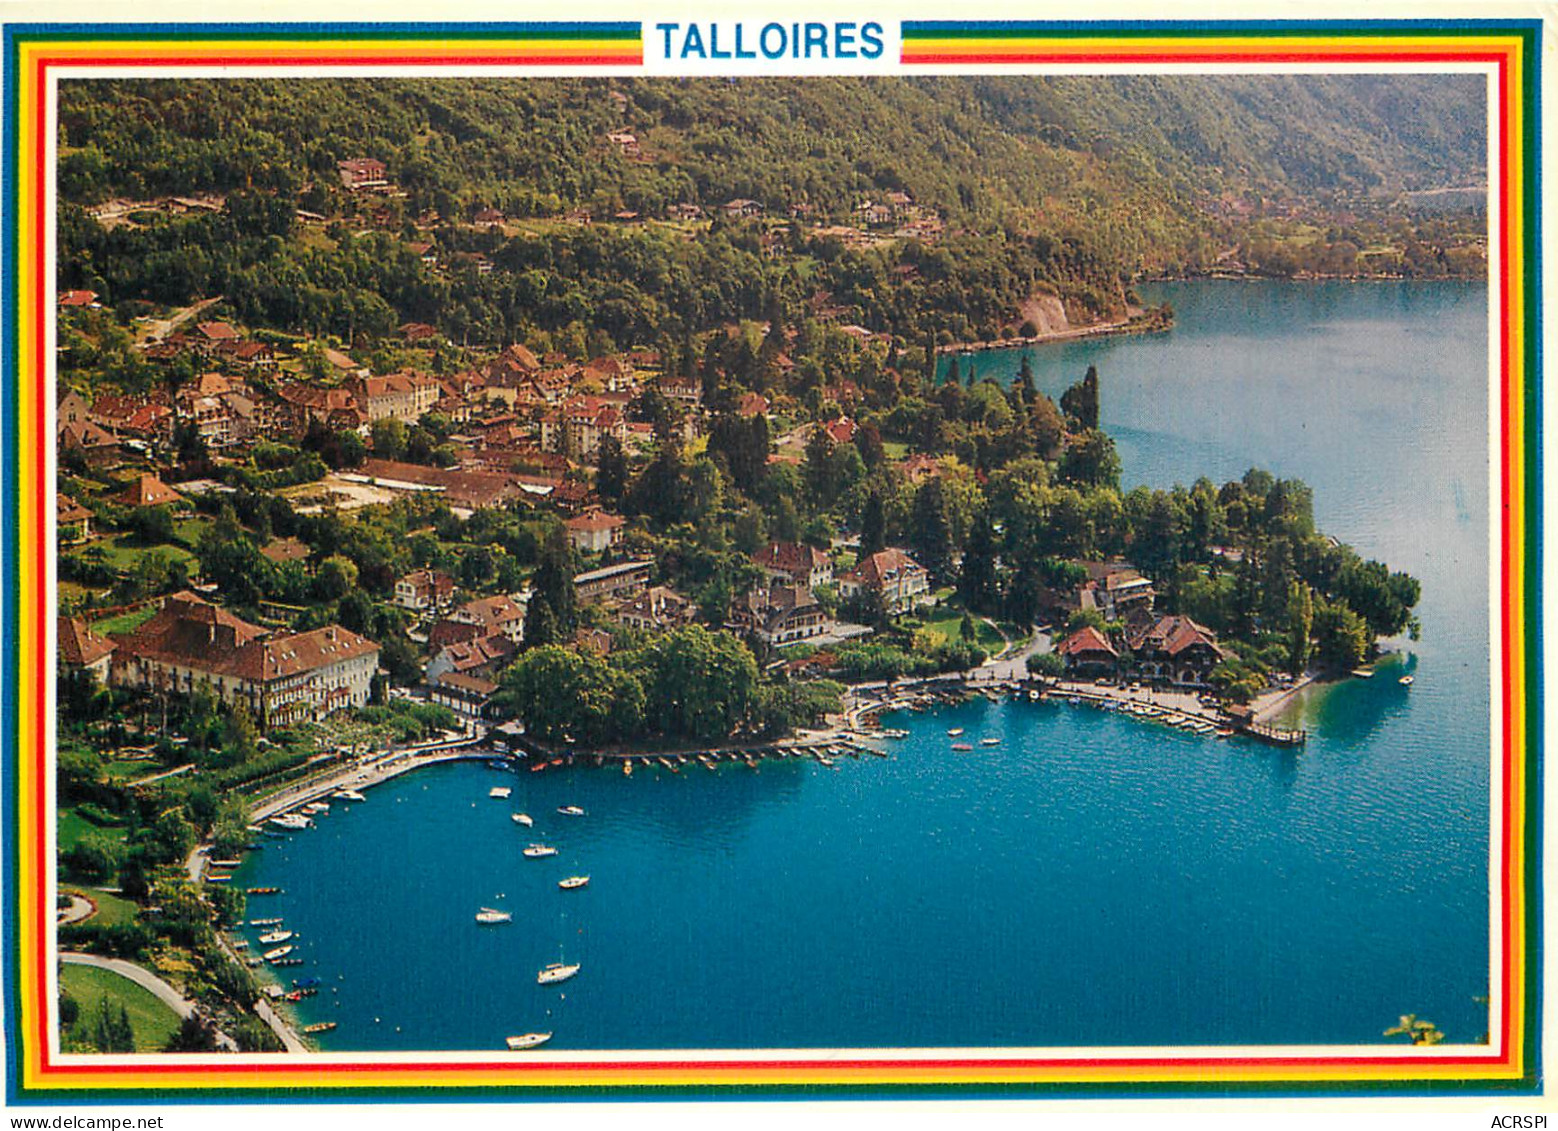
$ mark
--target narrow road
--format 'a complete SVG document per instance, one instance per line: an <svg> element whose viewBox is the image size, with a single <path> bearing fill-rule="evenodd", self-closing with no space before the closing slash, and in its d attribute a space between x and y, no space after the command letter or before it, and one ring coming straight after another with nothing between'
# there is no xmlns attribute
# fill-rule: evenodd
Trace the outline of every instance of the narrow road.
<svg viewBox="0 0 1558 1131"><path fill-rule="evenodd" d="M223 294L198 302L174 312L168 319L148 322L148 341L159 342L163 340L178 327L206 309L223 300Z"/></svg>
<svg viewBox="0 0 1558 1131"><path fill-rule="evenodd" d="M187 1018L197 1010L195 1004L182 996L174 987L144 968L123 960L72 952L61 952L59 956L63 963L94 967L112 972L126 978L147 990L169 1007L181 1018ZM228 1051L238 1051L237 1043L221 1031L216 1031L216 1041L218 1048Z"/></svg>

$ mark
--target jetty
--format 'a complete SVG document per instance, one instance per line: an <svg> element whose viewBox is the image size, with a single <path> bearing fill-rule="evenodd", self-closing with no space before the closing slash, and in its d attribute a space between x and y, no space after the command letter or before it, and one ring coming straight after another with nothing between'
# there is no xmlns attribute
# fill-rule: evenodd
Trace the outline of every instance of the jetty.
<svg viewBox="0 0 1558 1131"><path fill-rule="evenodd" d="M708 770L716 770L720 762L743 763L753 769L763 760L812 759L826 764L826 759L840 756L859 757L863 754L881 754L861 741L863 737L845 729L806 733L792 738L649 750L622 748L576 750L522 737L510 742L522 759L529 762L532 770L577 764L584 759L596 766L620 764L629 775L633 769L661 768L675 774L695 762Z"/></svg>

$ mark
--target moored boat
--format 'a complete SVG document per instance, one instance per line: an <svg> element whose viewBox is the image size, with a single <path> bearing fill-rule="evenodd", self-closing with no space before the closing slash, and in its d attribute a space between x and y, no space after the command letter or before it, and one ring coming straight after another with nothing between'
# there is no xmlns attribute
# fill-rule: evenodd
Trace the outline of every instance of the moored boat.
<svg viewBox="0 0 1558 1131"><path fill-rule="evenodd" d="M952 750L956 752L967 752L973 750L973 745L966 743L954 743L951 747Z"/></svg>
<svg viewBox="0 0 1558 1131"><path fill-rule="evenodd" d="M272 945L284 942L294 937L295 932L288 930L279 930L267 932L258 936L258 941L263 944L268 945Z"/></svg>
<svg viewBox="0 0 1558 1131"><path fill-rule="evenodd" d="M495 799L506 799L510 796L512 791L510 787L502 786L495 786L490 789L488 796Z"/></svg>
<svg viewBox="0 0 1558 1131"><path fill-rule="evenodd" d="M524 849L522 854L529 858L539 858L553 856L557 854L558 850L554 847L538 843L530 845Z"/></svg>
<svg viewBox="0 0 1558 1131"><path fill-rule="evenodd" d="M1406 675L1401 677L1398 681L1399 684L1404 687L1411 687L1415 681L1415 677L1411 675Z"/></svg>
<svg viewBox="0 0 1558 1131"><path fill-rule="evenodd" d="M948 729L947 733L949 737L955 737L963 735L965 733L965 729L961 727L956 727Z"/></svg>
<svg viewBox="0 0 1558 1131"><path fill-rule="evenodd" d="M590 878L587 874L582 876L572 876L559 881L559 888L565 890L574 890L588 885Z"/></svg>
<svg viewBox="0 0 1558 1131"><path fill-rule="evenodd" d="M980 740L980 745L988 747L999 746L1001 743L1001 739L994 737L987 737Z"/></svg>
<svg viewBox="0 0 1558 1131"><path fill-rule="evenodd" d="M338 1023L333 1021L328 1021L309 1024L302 1027L301 1032L305 1034L315 1034L333 1030L337 1027Z"/></svg>
<svg viewBox="0 0 1558 1131"><path fill-rule="evenodd" d="M557 812L562 815L575 816L581 816L585 815L585 810L579 806L571 805L558 807Z"/></svg>
<svg viewBox="0 0 1558 1131"><path fill-rule="evenodd" d="M267 961L273 962L290 954L295 950L295 946L291 945L285 945L263 953L263 958Z"/></svg>
<svg viewBox="0 0 1558 1131"><path fill-rule="evenodd" d="M341 799L360 802L366 800L365 795L355 790L349 789L343 789L336 792L334 796Z"/></svg>
<svg viewBox="0 0 1558 1131"><path fill-rule="evenodd" d="M575 976L581 968L579 964L551 963L538 972L537 984L548 984L564 981Z"/></svg>
<svg viewBox="0 0 1558 1131"><path fill-rule="evenodd" d="M528 814L522 813L515 813L511 815L511 819L514 823L529 827L533 825L533 820Z"/></svg>
<svg viewBox="0 0 1558 1131"><path fill-rule="evenodd" d="M509 1049L515 1051L534 1048L545 1043L551 1039L552 1032L528 1033L506 1038L506 1044Z"/></svg>
<svg viewBox="0 0 1558 1131"><path fill-rule="evenodd" d="M512 921L512 913L496 909L482 907L474 917L478 924L498 924Z"/></svg>

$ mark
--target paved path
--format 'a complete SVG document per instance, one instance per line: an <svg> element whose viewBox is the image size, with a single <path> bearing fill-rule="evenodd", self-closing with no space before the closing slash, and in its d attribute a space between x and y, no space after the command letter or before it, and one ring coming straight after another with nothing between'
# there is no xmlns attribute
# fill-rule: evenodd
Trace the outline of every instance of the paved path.
<svg viewBox="0 0 1558 1131"><path fill-rule="evenodd" d="M57 921L60 926L85 920L97 911L96 905L92 900L76 893L70 893L70 905L59 912Z"/></svg>
<svg viewBox="0 0 1558 1131"><path fill-rule="evenodd" d="M89 966L109 971L124 977L147 990L169 1007L181 1018L186 1018L196 1011L195 1004L182 996L174 987L144 968L123 960L72 952L62 952L59 956L61 961L68 964ZM237 1051L238 1045L226 1034L216 1031L216 1041L218 1048L228 1051Z"/></svg>

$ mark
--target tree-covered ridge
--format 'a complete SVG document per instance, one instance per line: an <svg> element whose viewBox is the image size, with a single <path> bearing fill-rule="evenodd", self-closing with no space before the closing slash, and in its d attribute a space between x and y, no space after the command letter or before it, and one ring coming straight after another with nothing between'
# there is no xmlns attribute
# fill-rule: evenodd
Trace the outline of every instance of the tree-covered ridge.
<svg viewBox="0 0 1558 1131"><path fill-rule="evenodd" d="M387 162L392 177L412 191L503 190L537 210L595 202L651 206L658 200L755 198L769 205L854 203L853 197L902 188L956 216L978 215L989 203L1019 212L1081 180L1083 189L1139 187L1174 201L1209 191L1308 194L1477 184L1485 180L1485 91L1476 76L1272 76L975 77L670 80L645 78L513 80L465 79L118 80L66 83L61 90L62 188L67 198L87 203L100 194L271 187L334 175L335 160L370 153ZM646 160L625 159L603 143L604 132L624 126L641 132Z"/></svg>

